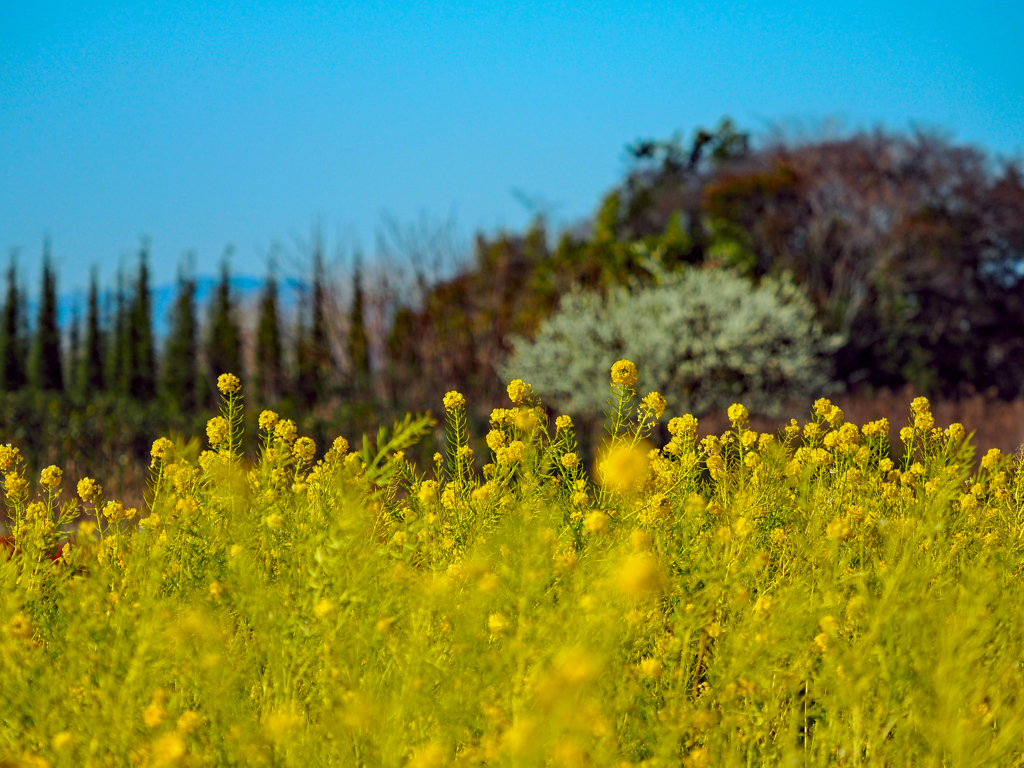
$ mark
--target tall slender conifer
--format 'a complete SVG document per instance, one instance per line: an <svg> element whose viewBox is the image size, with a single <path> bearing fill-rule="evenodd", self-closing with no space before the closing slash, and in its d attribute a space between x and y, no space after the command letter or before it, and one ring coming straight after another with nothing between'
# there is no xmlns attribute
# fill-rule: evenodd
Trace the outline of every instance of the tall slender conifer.
<svg viewBox="0 0 1024 768"><path fill-rule="evenodd" d="M61 337L57 313L56 276L53 269L50 243L48 239L44 242L43 265L39 308L33 349L32 368L32 377L34 386L43 391L62 391L64 386L61 347Z"/></svg>
<svg viewBox="0 0 1024 768"><path fill-rule="evenodd" d="M172 311L170 332L164 349L163 380L163 391L172 406L186 412L193 411L199 404L198 386L199 382L198 360L198 325L195 296L196 282L189 269L179 268L178 291Z"/></svg>
<svg viewBox="0 0 1024 768"><path fill-rule="evenodd" d="M12 252L7 272L7 289L3 312L2 325L0 325L0 389L7 392L17 391L27 384L27 371L23 325L24 305L17 279L16 257Z"/></svg>

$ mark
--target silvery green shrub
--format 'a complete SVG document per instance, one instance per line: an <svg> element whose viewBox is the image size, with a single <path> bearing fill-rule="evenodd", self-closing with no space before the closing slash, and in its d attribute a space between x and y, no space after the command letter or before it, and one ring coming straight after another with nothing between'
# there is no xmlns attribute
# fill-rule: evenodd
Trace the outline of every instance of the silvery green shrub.
<svg viewBox="0 0 1024 768"><path fill-rule="evenodd" d="M754 411L775 416L785 400L804 400L821 392L828 384L828 354L837 347L838 339L824 335L814 318L813 306L800 289L788 279L762 279L758 285L723 269L692 269L661 275L657 285L613 288L605 298L594 292L575 291L564 296L557 311L546 321L533 341L518 337L513 339L513 352L498 371L505 379L520 378L530 383L542 398L568 413L589 416L603 412L608 399L609 371L613 362L624 357L636 363L640 371L639 390L659 390L668 400L670 411L700 413L741 401Z"/></svg>

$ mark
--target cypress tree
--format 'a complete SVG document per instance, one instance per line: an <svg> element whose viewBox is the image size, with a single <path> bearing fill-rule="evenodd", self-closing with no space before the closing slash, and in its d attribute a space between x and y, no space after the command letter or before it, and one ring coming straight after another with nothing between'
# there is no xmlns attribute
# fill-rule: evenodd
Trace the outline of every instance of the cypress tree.
<svg viewBox="0 0 1024 768"><path fill-rule="evenodd" d="M168 400L177 408L186 412L194 411L198 405L198 390L199 376L197 360L198 346L198 325L195 300L196 280L182 269L179 269L177 294L172 312L170 333L165 346L163 372L163 391Z"/></svg>
<svg viewBox="0 0 1024 768"><path fill-rule="evenodd" d="M311 362L313 373L313 386L317 401L325 398L332 376L332 358L328 333L325 271L321 241L318 237L314 252L311 312L311 324L309 337Z"/></svg>
<svg viewBox="0 0 1024 768"><path fill-rule="evenodd" d="M101 327L97 274L95 267L91 273L84 344L80 366L80 389L86 397L91 397L105 389L105 377L103 353L103 335Z"/></svg>
<svg viewBox="0 0 1024 768"><path fill-rule="evenodd" d="M261 297L255 349L256 383L257 390L266 403L276 401L282 395L283 381L282 348L278 304L278 288L273 264L271 264Z"/></svg>
<svg viewBox="0 0 1024 768"><path fill-rule="evenodd" d="M298 338L298 373L297 392L303 405L310 406L325 397L332 374L333 363L328 335L326 281L321 237L318 230L314 238L312 281L300 311L300 318ZM310 325L306 326L304 309L308 309Z"/></svg>
<svg viewBox="0 0 1024 768"><path fill-rule="evenodd" d="M235 315L234 301L231 292L228 260L226 255L222 263L221 278L215 291L210 310L210 318L207 345L208 374L211 383L210 392L214 391L213 383L220 374L230 372L242 377L240 332Z"/></svg>
<svg viewBox="0 0 1024 768"><path fill-rule="evenodd" d="M152 331L151 300L149 289L148 260L148 247L145 243L140 250L138 275L128 314L127 337L125 344L126 358L125 375L128 393L133 397L140 400L148 400L153 398L156 392L156 379L155 350Z"/></svg>
<svg viewBox="0 0 1024 768"><path fill-rule="evenodd" d="M348 352L353 371L353 384L356 392L361 394L367 389L369 381L369 370L368 339L365 328L364 317L364 295L362 285L362 276L361 257L357 252L353 272L353 298L349 317Z"/></svg>
<svg viewBox="0 0 1024 768"><path fill-rule="evenodd" d="M119 267L116 278L116 286L109 344L107 350L107 360L106 381L109 389L119 394L124 394L127 390L126 384L127 340L127 328L128 322L127 313L128 305L125 294L123 269Z"/></svg>
<svg viewBox="0 0 1024 768"><path fill-rule="evenodd" d="M81 321L77 304L73 311L68 334L67 371L67 391L77 396L80 392L80 386L81 377L80 373L81 351Z"/></svg>
<svg viewBox="0 0 1024 768"><path fill-rule="evenodd" d="M61 339L57 316L56 278L52 265L49 240L44 245L41 293L32 362L33 382L38 389L45 391L63 391L63 375L61 357Z"/></svg>
<svg viewBox="0 0 1024 768"><path fill-rule="evenodd" d="M17 391L27 384L27 371L25 355L25 343L22 329L23 301L17 282L16 260L12 252L7 272L7 292L0 329L0 388L7 392Z"/></svg>

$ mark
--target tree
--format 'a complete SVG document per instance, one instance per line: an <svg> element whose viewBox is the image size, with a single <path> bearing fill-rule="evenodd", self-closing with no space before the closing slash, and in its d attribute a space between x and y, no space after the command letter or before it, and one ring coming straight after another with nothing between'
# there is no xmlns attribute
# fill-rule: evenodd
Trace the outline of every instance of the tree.
<svg viewBox="0 0 1024 768"><path fill-rule="evenodd" d="M125 343L126 359L125 374L128 393L134 398L141 400L150 400L156 395L156 377L155 348L152 331L151 300L149 288L148 257L148 245L143 243L139 255L139 266L136 283L128 313L127 336Z"/></svg>
<svg viewBox="0 0 1024 768"><path fill-rule="evenodd" d="M269 267L261 298L255 349L255 379L256 389L265 402L273 402L280 398L283 393L284 376L278 302L278 287L273 262Z"/></svg>
<svg viewBox="0 0 1024 768"><path fill-rule="evenodd" d="M312 282L309 288L309 304L310 325L306 328L301 311L298 344L299 357L297 391L301 401L308 406L324 398L333 374L333 363L328 334L328 326L326 310L327 294L322 241L319 230L315 233L312 266Z"/></svg>
<svg viewBox="0 0 1024 768"><path fill-rule="evenodd" d="M67 390L75 396L79 395L81 377L80 373L82 348L81 341L81 320L78 307L76 305L72 312L72 316L68 333L67 370Z"/></svg>
<svg viewBox="0 0 1024 768"><path fill-rule="evenodd" d="M361 256L357 252L353 270L353 295L349 318L349 326L347 350L352 367L352 382L356 393L361 394L365 392L369 383L369 370L368 337L365 329L364 314L364 294L362 284L362 273Z"/></svg>
<svg viewBox="0 0 1024 768"><path fill-rule="evenodd" d="M62 391L64 386L62 366L61 338L57 315L56 277L52 265L49 239L44 244L42 280L39 309L36 328L32 362L33 382L38 389L45 391Z"/></svg>
<svg viewBox="0 0 1024 768"><path fill-rule="evenodd" d="M86 396L90 397L104 390L106 384L104 367L103 346L104 341L100 315L97 274L95 268L91 272L84 343L80 366L80 389Z"/></svg>
<svg viewBox="0 0 1024 768"><path fill-rule="evenodd" d="M209 383L209 392L215 392L215 380L220 374L230 372L242 378L241 361L241 346L240 331L235 314L235 307L231 291L228 255L226 254L221 267L221 278L216 288L210 307L210 315L207 340L207 355Z"/></svg>
<svg viewBox="0 0 1024 768"><path fill-rule="evenodd" d="M0 388L7 392L17 391L27 384L27 371L25 349L25 338L23 332L23 303L17 280L16 258L12 253L7 272L7 294L3 312L2 326L0 326Z"/></svg>
<svg viewBox="0 0 1024 768"><path fill-rule="evenodd" d="M128 390L126 385L128 322L128 304L125 292L124 277L123 269L119 266L116 278L116 286L113 301L113 317L110 322L110 338L107 346L106 375L106 381L109 389L119 394L123 394Z"/></svg>
<svg viewBox="0 0 1024 768"><path fill-rule="evenodd" d="M165 345L164 354L162 391L173 407L185 412L194 411L199 404L198 335L198 326L195 296L197 283L188 270L179 268L177 296L172 310L170 332Z"/></svg>

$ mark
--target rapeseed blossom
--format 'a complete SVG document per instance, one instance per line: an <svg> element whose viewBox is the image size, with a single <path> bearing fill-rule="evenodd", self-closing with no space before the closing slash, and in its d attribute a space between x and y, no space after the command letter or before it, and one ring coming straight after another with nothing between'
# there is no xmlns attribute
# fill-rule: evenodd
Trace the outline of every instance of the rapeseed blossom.
<svg viewBox="0 0 1024 768"><path fill-rule="evenodd" d="M40 476L40 483L49 489L54 490L60 486L63 474L61 469L54 464L43 469Z"/></svg>
<svg viewBox="0 0 1024 768"><path fill-rule="evenodd" d="M211 446L215 448L228 441L230 433L229 425L226 419L220 416L212 418L208 421L206 431Z"/></svg>
<svg viewBox="0 0 1024 768"><path fill-rule="evenodd" d="M464 409L465 405L465 397L460 393L453 390L445 394L443 400L443 405L446 411L452 411Z"/></svg>
<svg viewBox="0 0 1024 768"><path fill-rule="evenodd" d="M293 455L303 463L311 462L315 456L316 450L316 444L310 437L299 437L293 445L292 449Z"/></svg>
<svg viewBox="0 0 1024 768"><path fill-rule="evenodd" d="M234 374L228 373L224 373L219 376L217 382L217 387L220 392L225 395L235 394L240 390L241 386L240 380Z"/></svg>
<svg viewBox="0 0 1024 768"><path fill-rule="evenodd" d="M276 412L269 410L263 410L258 417L258 425L261 430L268 432L273 431L278 421L278 415Z"/></svg>
<svg viewBox="0 0 1024 768"><path fill-rule="evenodd" d="M637 368L635 364L628 360L619 360L611 367L611 380L616 384L625 387L631 387L636 383L638 374Z"/></svg>

